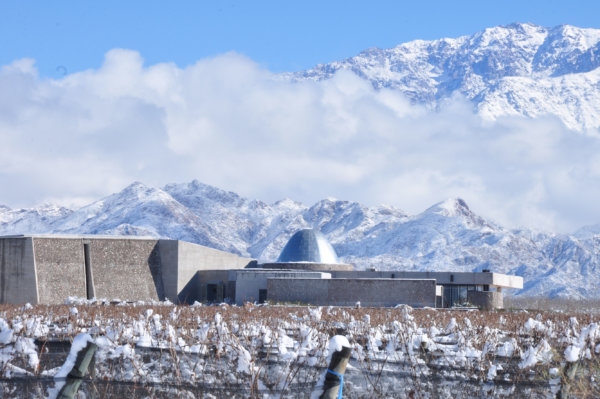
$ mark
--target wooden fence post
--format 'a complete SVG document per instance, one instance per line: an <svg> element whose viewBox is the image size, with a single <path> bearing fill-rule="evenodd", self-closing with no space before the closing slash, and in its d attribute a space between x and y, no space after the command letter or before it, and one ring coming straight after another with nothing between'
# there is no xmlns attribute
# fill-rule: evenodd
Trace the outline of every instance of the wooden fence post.
<svg viewBox="0 0 600 399"><path fill-rule="evenodd" d="M320 399L331 399L342 398L343 386L343 377L351 355L352 351L350 347L343 345L340 350L333 352L329 366L326 372L324 385L323 388L323 392L320 397ZM332 337L332 341L339 337L343 339L344 342L348 342L346 338L341 336Z"/></svg>
<svg viewBox="0 0 600 399"><path fill-rule="evenodd" d="M77 356L75 361L73 367L67 375L65 385L61 388L56 397L58 399L73 399L79 388L83 378L87 372L90 365L94 363L93 361L95 353L98 347L95 343L89 341L85 347L77 353Z"/></svg>

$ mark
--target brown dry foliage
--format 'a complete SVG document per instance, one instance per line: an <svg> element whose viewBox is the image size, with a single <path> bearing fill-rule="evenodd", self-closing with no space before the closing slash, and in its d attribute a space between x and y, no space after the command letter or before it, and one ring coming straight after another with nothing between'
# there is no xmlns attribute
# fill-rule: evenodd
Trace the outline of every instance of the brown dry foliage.
<svg viewBox="0 0 600 399"><path fill-rule="evenodd" d="M9 322L26 317L30 319L38 317L46 323L58 326L58 330L70 331L65 336L51 335L49 339L68 339L83 331L87 331L98 321L104 328L129 324L134 321L147 317L147 311L151 309L153 315L160 315L163 321L168 320L186 342L193 342L196 338L195 334L200 323L214 321L217 312L228 325L238 324L242 330L237 336L240 342L250 339L244 332L243 325L262 325L274 329L296 324L302 318L302 324L310 326L323 335L330 337L340 333L344 334L343 326L354 320L363 322L362 327L348 335L352 344L365 345L364 337L370 333L364 323L368 319L372 328L390 326L393 321L412 322L418 327L426 329L433 327L441 330L454 318L462 335L477 349L482 350L487 340L486 328L500 330L513 337L524 347L526 342L535 344L545 337L558 355L553 363L559 364L565 346L560 333L572 327L570 319L575 315L580 327L600 320L600 315L595 312L559 312L544 310L527 311L523 310L495 311L487 312L468 310L430 309L411 309L409 319L406 318L406 308L358 308L322 307L320 320L311 317L311 308L304 306L259 306L248 304L242 307L222 305L212 306L138 305L116 305L100 304L95 305L77 305L77 314L71 314L72 305L37 305L30 307L10 305L0 305L0 317ZM549 321L559 334L551 338L533 330L524 334L523 327L530 317L544 324ZM575 392L581 397L599 392L587 382L591 379L587 377L580 380L586 384L572 386L571 394ZM384 366L368 362L359 364L370 373ZM591 373L597 373L600 368L596 355ZM479 379L485 381L487 372L481 369ZM371 382L373 391L378 389L378 381ZM209 334L208 339L218 333L212 329ZM217 358L220 353L213 353Z"/></svg>
<svg viewBox="0 0 600 399"><path fill-rule="evenodd" d="M310 318L309 306L257 306L249 304L242 307L222 305L218 306L122 305L77 305L78 314L74 315L70 311L73 305L35 305L28 309L22 306L2 304L0 308L0 316L9 322L22 316L32 317L39 316L48 323L64 326L71 322L73 335L84 328L89 328L96 319L105 322L126 323L146 317L147 310L151 309L153 313L161 316L162 320L168 320L176 328L180 327L187 331L198 327L198 321L212 321L218 312L225 322L236 322L240 325L254 323L261 325L270 325L296 321L301 318L321 332L329 331L331 335L335 335L337 328L334 323L346 323L351 320L364 320L368 314L372 327L384 325L395 320L404 320L403 308L360 308L322 307L321 323ZM487 327L500 329L507 332L519 330L530 317L545 323L548 319L558 326L567 326L570 318L576 316L580 326L600 321L600 316L592 313L561 313L543 310L531 312L521 310L515 311L492 311L488 312L442 309L412 309L411 314L417 327L426 328L434 327L443 328L454 317L461 327L466 326L465 318L469 319L471 326L470 331L473 335Z"/></svg>

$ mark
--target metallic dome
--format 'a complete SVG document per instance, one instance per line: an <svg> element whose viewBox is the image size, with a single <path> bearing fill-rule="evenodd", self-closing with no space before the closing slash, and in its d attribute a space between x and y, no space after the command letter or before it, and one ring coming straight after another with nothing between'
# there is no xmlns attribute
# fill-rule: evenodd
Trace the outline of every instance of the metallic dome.
<svg viewBox="0 0 600 399"><path fill-rule="evenodd" d="M339 262L337 255L334 249L324 236L318 231L311 229L303 229L294 234L283 249L277 261L279 263L304 262L331 264L338 264Z"/></svg>

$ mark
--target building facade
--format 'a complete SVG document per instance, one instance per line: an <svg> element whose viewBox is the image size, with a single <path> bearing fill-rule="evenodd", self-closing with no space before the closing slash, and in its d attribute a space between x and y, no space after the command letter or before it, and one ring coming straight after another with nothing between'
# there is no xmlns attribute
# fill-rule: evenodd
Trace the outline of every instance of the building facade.
<svg viewBox="0 0 600 399"><path fill-rule="evenodd" d="M309 229L296 232L290 239L276 262L261 264L254 264L243 270L231 270L227 273L215 274L216 271L199 271L197 275L198 293L219 292L218 296L201 295L195 299L199 301L228 301L239 305L245 302L299 303L318 305L352 306L359 303L363 306L391 306L403 304L419 307L439 307L474 306L485 309L503 308L503 289L521 289L524 281L521 277L489 272L426 272L355 270L352 265L340 263L334 249L320 233ZM209 289L204 287L218 287Z"/></svg>
<svg viewBox="0 0 600 399"><path fill-rule="evenodd" d="M69 297L118 299L128 301L169 300L175 303L214 302L227 302L241 304L249 302L298 303L320 305L355 306L358 302L363 306L392 306L403 304L419 307L448 307L471 304L485 309L502 308L502 290L508 288L523 288L523 281L521 277L488 272L425 272L354 270L352 265L340 263L335 251L322 234L306 228L292 236L276 262L259 264L255 260L183 241L136 237L71 236L45 235L15 236L0 237L0 303L61 304Z"/></svg>
<svg viewBox="0 0 600 399"><path fill-rule="evenodd" d="M170 300L178 303L179 294L198 270L243 268L256 261L184 241L129 237L33 235L29 236L10 236L0 237L0 303L61 304L70 296L89 298L102 298L132 301L143 300Z"/></svg>

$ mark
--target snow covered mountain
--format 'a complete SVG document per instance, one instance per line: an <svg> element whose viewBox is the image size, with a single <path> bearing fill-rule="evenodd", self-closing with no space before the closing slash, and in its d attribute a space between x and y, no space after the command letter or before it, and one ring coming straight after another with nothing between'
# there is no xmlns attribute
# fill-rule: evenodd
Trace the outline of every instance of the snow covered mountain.
<svg viewBox="0 0 600 399"><path fill-rule="evenodd" d="M416 40L388 49L370 48L351 58L317 66L310 70L288 74L289 78L297 80L323 80L331 77L340 70L348 70L371 82L376 89L389 88L401 91L414 102L424 104L435 108L457 93L472 101L479 114L488 119L494 119L506 115L520 115L535 117L548 114L558 116L569 129L582 130L600 127L600 29L585 29L567 25L547 28L531 24L516 23L506 26L493 27L469 36L431 41Z"/></svg>
<svg viewBox="0 0 600 399"><path fill-rule="evenodd" d="M136 235L181 239L255 258L261 262L274 261L291 235L299 229L309 227L317 228L327 236L343 260L355 264L358 268L375 267L380 269L480 271L484 269L523 276L526 284L520 294L577 297L600 297L600 237L595 226L581 230L572 236L533 232L526 230L508 230L475 214L462 199L452 199L436 204L417 215L409 215L396 208L386 206L368 207L355 202L325 199L309 207L288 199L269 204L244 198L234 193L193 181L186 184L168 184L160 190L137 182L119 192L77 210L48 206L32 209L14 210L0 206L0 234L61 233Z"/></svg>

